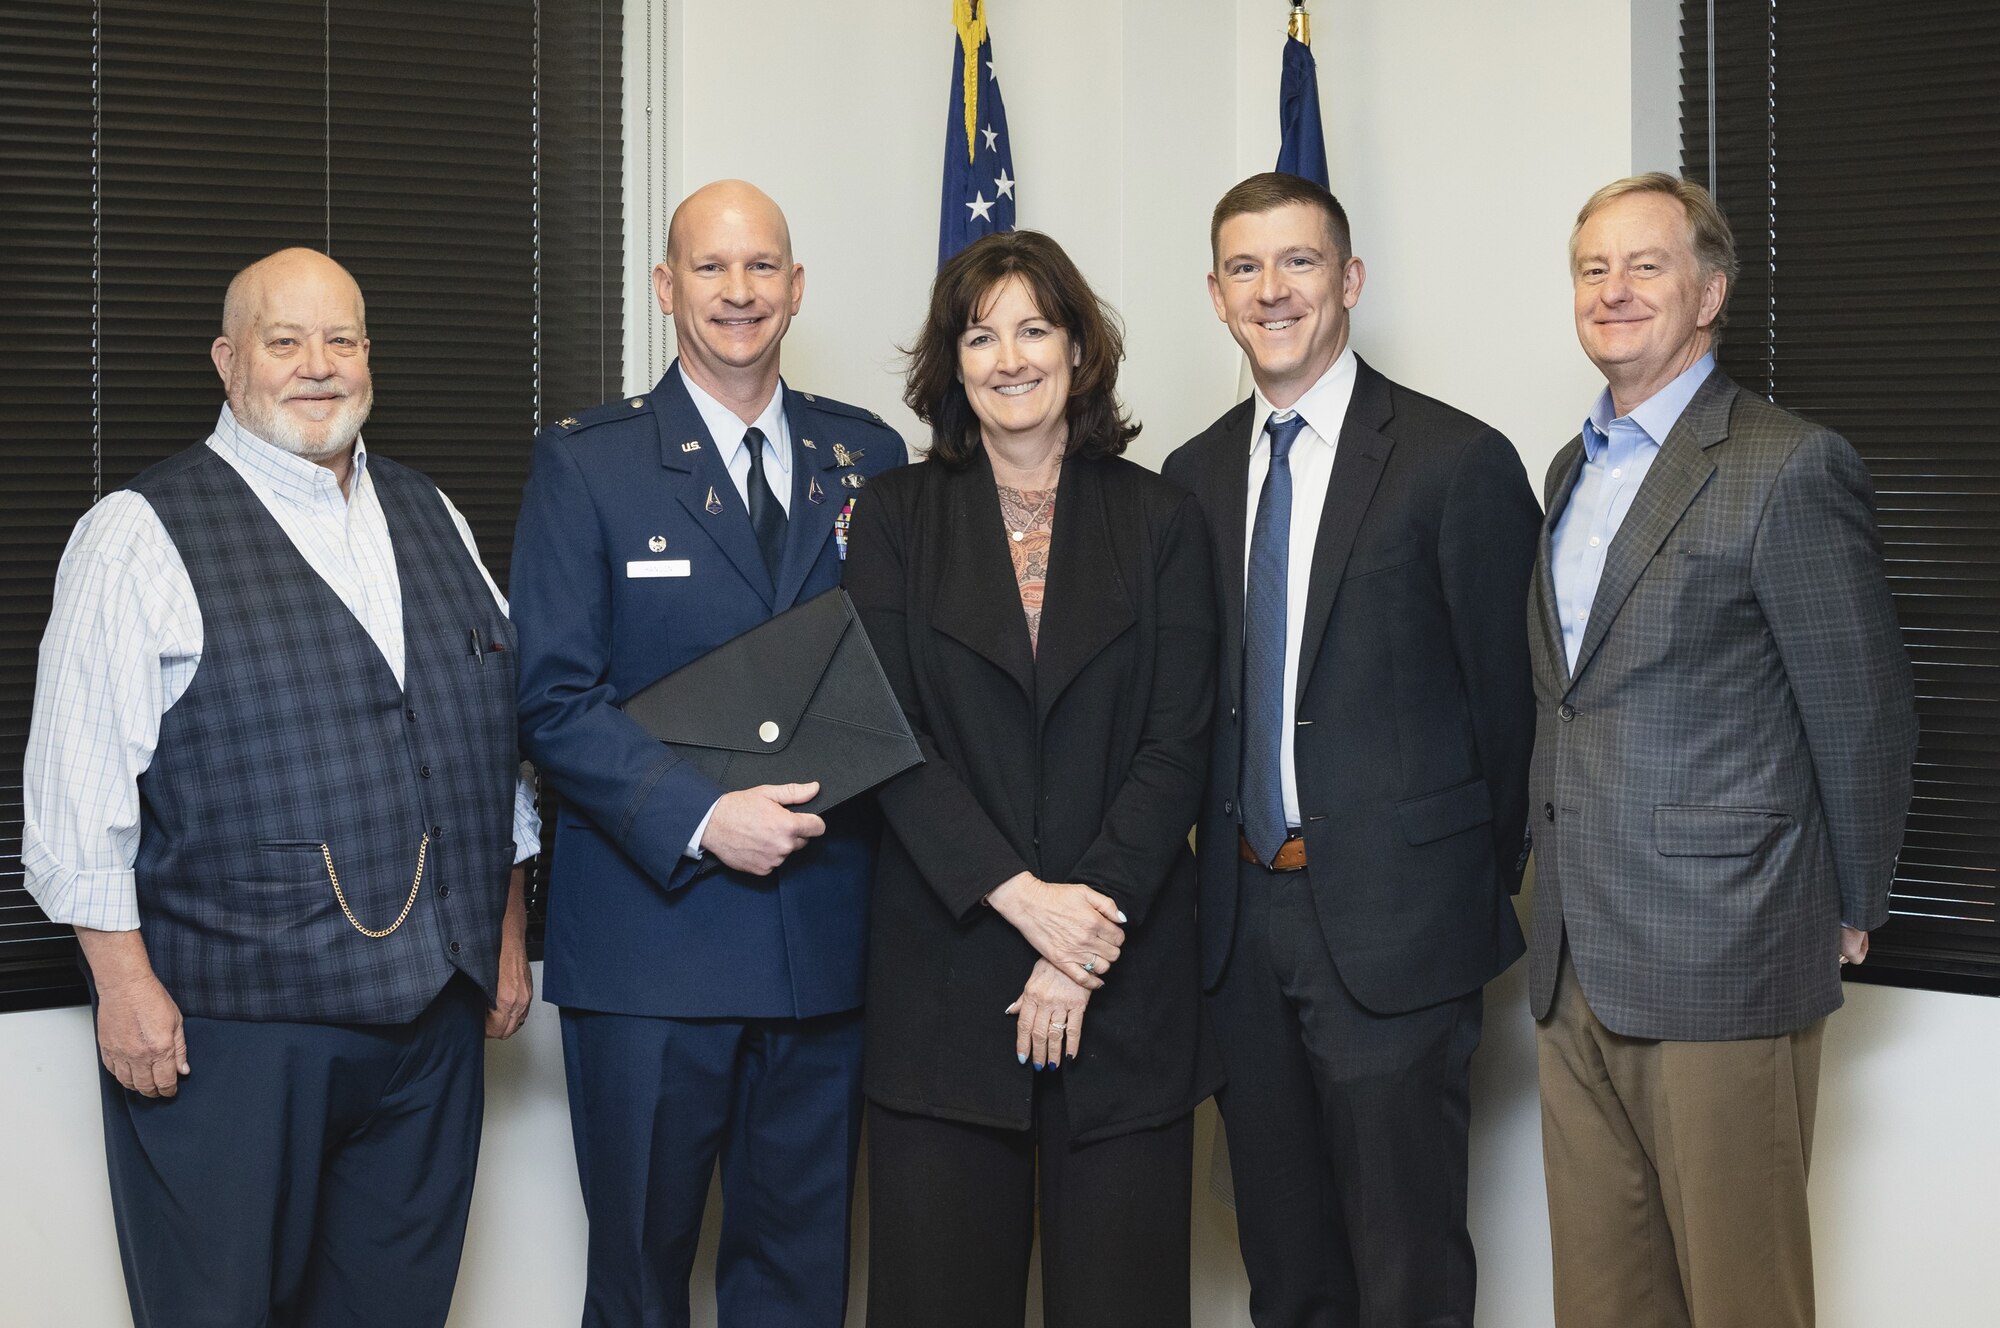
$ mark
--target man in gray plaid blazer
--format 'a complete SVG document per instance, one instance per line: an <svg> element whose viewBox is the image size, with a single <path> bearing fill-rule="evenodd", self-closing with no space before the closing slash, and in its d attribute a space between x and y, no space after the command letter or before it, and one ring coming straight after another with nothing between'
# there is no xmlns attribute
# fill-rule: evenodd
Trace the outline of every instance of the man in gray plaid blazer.
<svg viewBox="0 0 2000 1328"><path fill-rule="evenodd" d="M1842 1003L1838 966L1865 958L1868 930L1883 924L1910 791L1916 732L1912 680L1883 571L1868 471L1845 440L1740 388L1715 367L1712 349L1736 267L1729 226L1700 186L1659 173L1607 185L1583 207L1571 243L1579 340L1608 383L1584 428L1553 460L1528 618L1539 716L1529 795L1537 868L1530 955L1560 1328L1810 1325L1814 1316L1806 1186L1823 1018Z"/></svg>

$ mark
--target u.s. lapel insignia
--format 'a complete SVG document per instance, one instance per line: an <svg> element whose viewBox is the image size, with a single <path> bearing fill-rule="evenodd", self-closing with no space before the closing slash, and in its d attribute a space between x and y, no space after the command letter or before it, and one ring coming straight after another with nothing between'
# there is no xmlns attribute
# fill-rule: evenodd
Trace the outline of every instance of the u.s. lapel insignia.
<svg viewBox="0 0 2000 1328"><path fill-rule="evenodd" d="M689 440L681 445L681 450L684 454L700 451L701 445L698 440Z"/></svg>
<svg viewBox="0 0 2000 1328"><path fill-rule="evenodd" d="M664 552L667 546L667 540L662 535L653 535L648 542L648 548L655 553Z"/></svg>
<svg viewBox="0 0 2000 1328"><path fill-rule="evenodd" d="M833 449L837 465L844 467L852 467L865 456L865 451L859 450L851 451L839 443L834 443Z"/></svg>
<svg viewBox="0 0 2000 1328"><path fill-rule="evenodd" d="M579 421L574 417L566 417L558 421L558 426L566 429L575 427Z"/></svg>
<svg viewBox="0 0 2000 1328"><path fill-rule="evenodd" d="M823 504L825 495L818 482L816 477L810 479L808 493L809 501L815 504Z"/></svg>
<svg viewBox="0 0 2000 1328"><path fill-rule="evenodd" d="M723 511L723 506L712 485L708 490L705 505L705 511L712 516L720 515Z"/></svg>
<svg viewBox="0 0 2000 1328"><path fill-rule="evenodd" d="M861 473L851 471L839 477L841 482L845 487L857 490L865 486L866 478Z"/></svg>
<svg viewBox="0 0 2000 1328"><path fill-rule="evenodd" d="M816 443L812 440L808 438L801 438L800 442L803 447L807 449L816 450Z"/></svg>

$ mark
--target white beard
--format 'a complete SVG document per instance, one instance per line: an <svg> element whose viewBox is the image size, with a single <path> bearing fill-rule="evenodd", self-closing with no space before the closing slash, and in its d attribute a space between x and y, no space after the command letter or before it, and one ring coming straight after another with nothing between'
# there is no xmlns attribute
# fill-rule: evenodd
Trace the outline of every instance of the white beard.
<svg viewBox="0 0 2000 1328"><path fill-rule="evenodd" d="M316 428L324 431L318 440L308 436L305 425L275 404L268 409L245 398L241 409L232 408L242 424L264 441L309 461L321 462L348 449L359 435L372 406L372 384L342 399L332 415Z"/></svg>

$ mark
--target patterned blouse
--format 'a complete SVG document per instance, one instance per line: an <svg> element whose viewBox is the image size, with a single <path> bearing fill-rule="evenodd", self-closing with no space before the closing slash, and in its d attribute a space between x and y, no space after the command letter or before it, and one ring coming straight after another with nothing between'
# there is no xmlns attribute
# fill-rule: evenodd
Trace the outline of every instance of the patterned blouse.
<svg viewBox="0 0 2000 1328"><path fill-rule="evenodd" d="M996 485L1031 645L1031 653L1038 648L1039 625L1042 616L1051 542L1056 489L1023 490Z"/></svg>

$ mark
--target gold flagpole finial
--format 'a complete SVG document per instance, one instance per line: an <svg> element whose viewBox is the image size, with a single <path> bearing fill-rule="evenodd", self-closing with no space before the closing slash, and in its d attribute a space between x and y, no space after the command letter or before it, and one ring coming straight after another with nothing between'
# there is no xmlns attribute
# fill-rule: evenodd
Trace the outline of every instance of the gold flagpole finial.
<svg viewBox="0 0 2000 1328"><path fill-rule="evenodd" d="M978 71L979 51L986 37L986 18L982 0L953 0L954 22L963 53L964 128L969 162L974 159L976 143L978 110Z"/></svg>
<svg viewBox="0 0 2000 1328"><path fill-rule="evenodd" d="M1311 19L1303 0L1294 0L1289 16L1288 35L1306 45L1310 45L1311 39L1310 33Z"/></svg>

